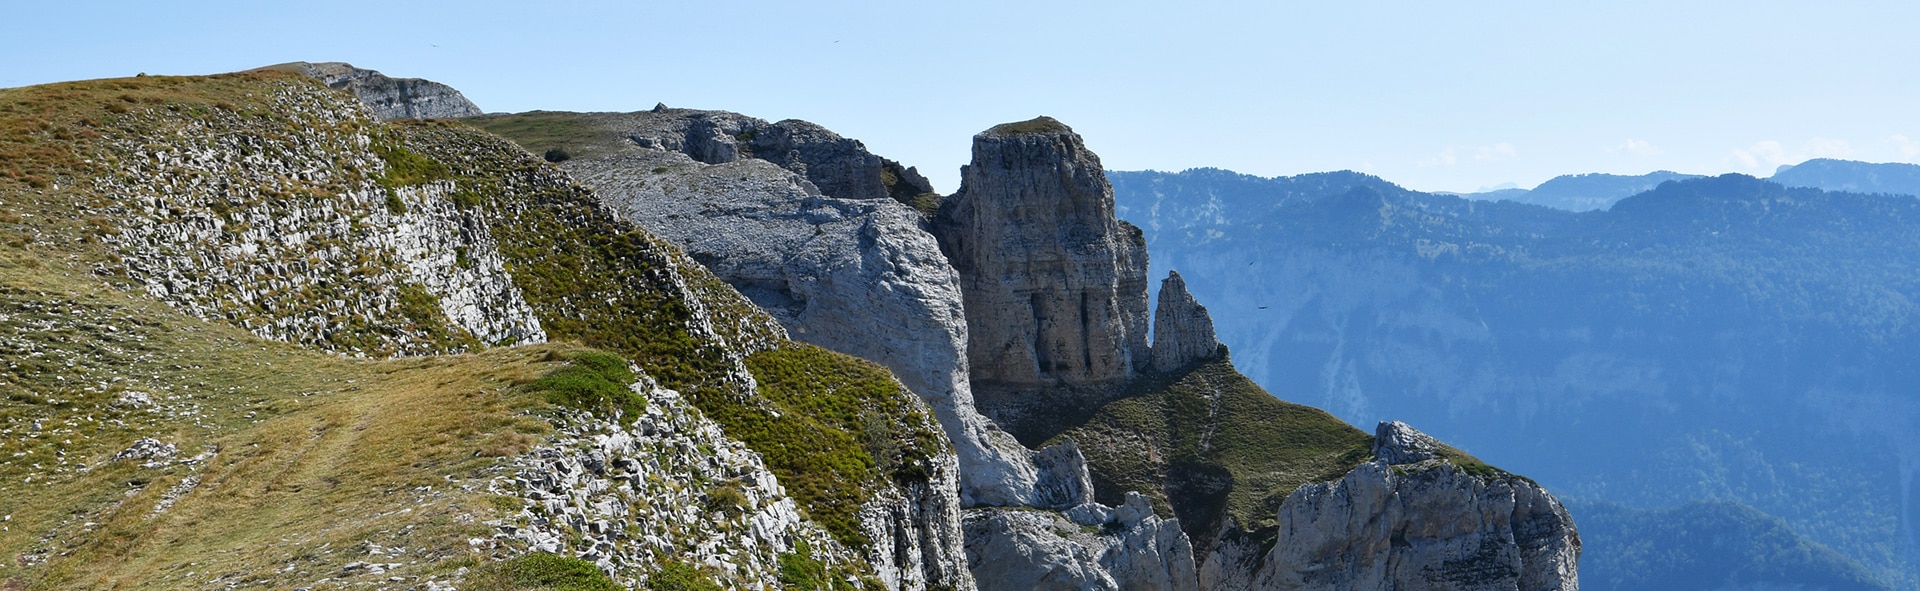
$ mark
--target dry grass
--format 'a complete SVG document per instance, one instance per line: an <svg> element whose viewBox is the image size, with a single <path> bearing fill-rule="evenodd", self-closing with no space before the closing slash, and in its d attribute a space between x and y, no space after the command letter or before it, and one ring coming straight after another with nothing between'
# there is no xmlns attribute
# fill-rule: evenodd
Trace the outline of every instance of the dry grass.
<svg viewBox="0 0 1920 591"><path fill-rule="evenodd" d="M16 337L0 346L0 363L17 368L0 379L0 517L0 580L7 589L277 588L444 575L458 566L478 565L465 540L490 534L479 522L497 512L483 485L498 457L523 453L549 430L539 397L518 386L543 374L571 348L557 345L493 350L481 354L378 362L342 358L260 340L231 328L187 318L159 304L122 294L58 263L28 264L16 253L0 247L0 315ZM148 467L109 458L142 436L177 445L180 459L217 449L206 462ZM129 390L149 393L158 404L148 408L117 407L113 400ZM404 565L382 575L341 570L354 560ZM407 548L401 556L371 555L369 546ZM72 366L53 370L31 364L50 359ZM155 513L164 497L179 496L171 508ZM200 484L178 496L190 478Z"/></svg>

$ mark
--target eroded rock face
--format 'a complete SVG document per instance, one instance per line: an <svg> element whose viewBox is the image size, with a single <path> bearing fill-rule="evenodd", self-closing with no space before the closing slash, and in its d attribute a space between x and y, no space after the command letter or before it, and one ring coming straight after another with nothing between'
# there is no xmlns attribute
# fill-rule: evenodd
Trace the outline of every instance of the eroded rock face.
<svg viewBox="0 0 1920 591"><path fill-rule="evenodd" d="M862 142L839 135L817 124L791 119L772 123L732 112L666 108L663 104L648 112L623 115L616 124L636 146L683 153L706 164L722 164L748 158L764 160L800 175L826 195L843 199L872 199L891 198L912 206L914 197L934 193L931 184L915 169L868 152Z"/></svg>
<svg viewBox="0 0 1920 591"><path fill-rule="evenodd" d="M262 337L349 353L382 356L458 352L489 345L545 342L546 333L505 266L485 215L451 203L452 182L386 188L376 180L388 165L372 148L375 122L358 106L324 89L289 83L274 93L275 108L307 131L294 138L275 125L225 112L208 113L189 128L166 134L166 148L156 148L156 137L106 137L121 156L122 176L101 178L96 187L114 198L119 231L108 237L120 253L127 274L154 297L200 318L230 321ZM332 192L288 190L288 178ZM355 174L341 168L341 162L374 174Z"/></svg>
<svg viewBox="0 0 1920 591"><path fill-rule="evenodd" d="M1031 121L998 126L973 137L973 161L962 170L962 189L943 203L932 227L942 249L961 276L970 337L968 355L978 401L983 412L1001 423L1022 422L1034 396L1061 397L1072 390L1096 399L1129 380L1148 365L1147 252L1139 230L1115 219L1113 196L1099 160L1069 127L1045 117Z"/></svg>
<svg viewBox="0 0 1920 591"><path fill-rule="evenodd" d="M481 110L454 88L436 82L414 78L391 78L377 71L354 67L350 64L335 62L309 63L305 61L270 67L298 72L320 80L331 88L353 92L382 120L449 118L468 117L482 114Z"/></svg>
<svg viewBox="0 0 1920 591"><path fill-rule="evenodd" d="M967 505L1036 505L1036 482L1042 477L1029 450L991 426L974 408L964 352L967 336L958 278L912 209L890 199L843 199L825 194L800 174L757 158L733 159L717 164L701 163L687 151L712 154L720 148L666 148L674 137L733 137L725 131L745 118L726 113L635 113L628 134L650 139L611 157L569 160L564 167L624 215L679 246L780 321L793 338L881 363L926 401L952 441L961 463L960 498Z"/></svg>
<svg viewBox="0 0 1920 591"><path fill-rule="evenodd" d="M1153 369L1157 371L1175 371L1189 364L1218 354L1220 343L1215 335L1213 323L1205 307L1199 304L1187 290L1183 278L1176 272L1171 272L1162 284L1155 312L1153 340L1151 351Z"/></svg>
<svg viewBox="0 0 1920 591"><path fill-rule="evenodd" d="M1193 549L1175 520L1156 517L1144 496L1132 492L1120 508L1087 503L1062 513L1023 510L979 509L968 512L966 526L969 564L981 589L1023 589L1091 591L1198 591Z"/></svg>
<svg viewBox="0 0 1920 591"><path fill-rule="evenodd" d="M1383 458L1360 466L1337 481L1302 486L1280 506L1277 540L1261 562L1249 543L1225 542L1210 556L1200 575L1204 588L1228 590L1428 589L1435 590L1578 590L1577 565L1581 544L1570 515L1553 496L1528 480L1505 473L1475 475L1436 455L1412 463L1394 464ZM1393 432L1402 441L1432 440L1402 424L1382 424L1381 433ZM1379 447L1396 456L1395 443L1384 443Z"/></svg>

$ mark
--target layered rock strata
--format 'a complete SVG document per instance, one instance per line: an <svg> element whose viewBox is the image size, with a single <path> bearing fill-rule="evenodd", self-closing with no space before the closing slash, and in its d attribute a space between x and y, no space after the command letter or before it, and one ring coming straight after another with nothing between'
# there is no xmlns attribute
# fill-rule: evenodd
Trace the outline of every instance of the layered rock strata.
<svg viewBox="0 0 1920 591"><path fill-rule="evenodd" d="M1163 281L1155 311L1151 353L1153 369L1157 371L1174 371L1200 360L1207 359L1219 354L1220 343L1215 335L1213 323L1205 307L1199 304L1187 290L1183 278L1176 272L1170 272L1168 277Z"/></svg>
<svg viewBox="0 0 1920 591"><path fill-rule="evenodd" d="M981 411L1019 435L1045 408L1057 406L1063 396L1077 397L1085 406L1099 403L1148 366L1147 251L1140 230L1115 219L1113 195L1099 160L1070 128L1048 117L997 126L973 137L972 162L962 169L962 188L942 204L932 226L945 255L960 274L969 330L968 358Z"/></svg>
<svg viewBox="0 0 1920 591"><path fill-rule="evenodd" d="M268 68L296 72L318 79L331 88L353 92L382 120L455 118L481 115L482 111L457 90L441 83L415 78L393 78L373 70L358 68L339 62L293 62Z"/></svg>

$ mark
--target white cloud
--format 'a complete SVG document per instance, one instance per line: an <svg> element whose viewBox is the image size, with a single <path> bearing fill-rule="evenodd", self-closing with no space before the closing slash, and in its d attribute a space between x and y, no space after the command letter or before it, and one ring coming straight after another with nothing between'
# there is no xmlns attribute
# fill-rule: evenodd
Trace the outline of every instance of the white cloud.
<svg viewBox="0 0 1920 591"><path fill-rule="evenodd" d="M1796 165L1809 159L1822 158L1836 158L1845 159L1855 157L1856 152L1848 141L1828 138L1813 138L1792 151L1779 141L1769 140L1757 142L1749 147L1732 150L1728 159L1749 170L1770 171L1784 165Z"/></svg>
<svg viewBox="0 0 1920 591"><path fill-rule="evenodd" d="M1823 138L1816 138L1810 141L1809 146L1805 151L1806 158L1835 158L1844 159L1854 157L1854 151L1849 142L1843 140Z"/></svg>
<svg viewBox="0 0 1920 591"><path fill-rule="evenodd" d="M1502 142L1497 144L1479 146L1475 152L1474 159L1480 161L1497 161L1511 159L1518 156L1517 151L1511 143Z"/></svg>
<svg viewBox="0 0 1920 591"><path fill-rule="evenodd" d="M1433 158L1422 159L1418 161L1419 167L1428 168L1439 166L1451 167L1457 163L1457 149L1453 147L1449 147Z"/></svg>
<svg viewBox="0 0 1920 591"><path fill-rule="evenodd" d="M1518 157L1518 151L1512 144L1504 142L1473 147L1450 146L1433 157L1418 160L1417 164L1422 168L1441 167L1452 167L1459 163L1463 153L1470 153L1470 158L1475 161L1492 162L1512 159Z"/></svg>
<svg viewBox="0 0 1920 591"><path fill-rule="evenodd" d="M1609 154L1626 154L1634 156L1646 157L1657 156L1663 154L1663 150L1644 140L1628 139L1620 145L1609 147L1602 149Z"/></svg>
<svg viewBox="0 0 1920 591"><path fill-rule="evenodd" d="M1904 135L1896 134L1888 138L1887 143L1892 145L1899 155L1899 159L1904 161L1913 162L1920 159L1920 142Z"/></svg>
<svg viewBox="0 0 1920 591"><path fill-rule="evenodd" d="M1732 151L1731 158L1739 162L1742 167L1749 169L1758 169L1774 167L1783 164L1788 164L1784 148L1780 142L1771 140L1758 142L1744 149L1736 149Z"/></svg>

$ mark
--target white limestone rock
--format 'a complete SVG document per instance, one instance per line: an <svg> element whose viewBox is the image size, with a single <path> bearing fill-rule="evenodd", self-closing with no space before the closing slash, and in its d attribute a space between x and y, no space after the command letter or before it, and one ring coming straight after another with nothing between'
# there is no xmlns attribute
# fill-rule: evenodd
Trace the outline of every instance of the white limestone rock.
<svg viewBox="0 0 1920 591"><path fill-rule="evenodd" d="M812 183L793 172L757 159L739 159L708 165L682 152L637 147L606 158L568 160L563 166L625 216L675 244L779 320L793 338L884 364L911 390L927 402L960 456L960 496L965 505L1023 505L1035 503L1035 483L1041 477L1027 449L996 429L975 411L964 352L968 337L958 278L930 235L920 229L918 212L889 199L841 199L821 194Z"/></svg>
<svg viewBox="0 0 1920 591"><path fill-rule="evenodd" d="M1382 421L1376 427L1374 454L1377 458L1389 464L1413 464L1439 457L1440 444L1433 438L1403 422L1397 421Z"/></svg>
<svg viewBox="0 0 1920 591"><path fill-rule="evenodd" d="M479 116L483 112L457 90L441 83L415 78L391 78L377 71L355 67L350 64L335 62L294 62L265 68L297 72L319 80L330 88L353 92L382 120L450 118Z"/></svg>
<svg viewBox="0 0 1920 591"><path fill-rule="evenodd" d="M1472 475L1444 459L1432 458L1413 464L1391 464L1381 459L1364 464L1337 481L1302 486L1280 506L1277 540L1261 562L1247 543L1223 543L1210 556L1200 574L1202 587L1221 590L1316 590L1377 589L1505 591L1578 590L1577 565L1581 544L1570 516L1557 500L1532 482L1509 474Z"/></svg>
<svg viewBox="0 0 1920 591"><path fill-rule="evenodd" d="M1063 513L1031 510L971 509L967 516L967 546L970 564L981 589L1109 590L1142 591L1195 591L1199 590L1192 545L1180 530L1177 520L1157 518L1144 495L1130 492L1124 505L1116 509L1089 502Z"/></svg>
<svg viewBox="0 0 1920 591"><path fill-rule="evenodd" d="M289 138L284 125L217 110L145 137L106 136L102 140L120 154L118 175L100 177L95 189L114 198L106 211L118 228L103 238L117 250L125 273L152 296L199 318L233 323L261 337L349 353L384 357L455 352L475 347L454 343L468 336L479 345L544 343L547 335L507 271L483 214L451 203L452 184L445 181L389 188L376 181L387 165L372 149L374 120L363 105L307 84L286 83L273 97L277 110L307 133ZM417 293L431 298L441 317L437 323L407 316L407 300Z"/></svg>

